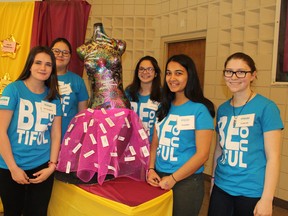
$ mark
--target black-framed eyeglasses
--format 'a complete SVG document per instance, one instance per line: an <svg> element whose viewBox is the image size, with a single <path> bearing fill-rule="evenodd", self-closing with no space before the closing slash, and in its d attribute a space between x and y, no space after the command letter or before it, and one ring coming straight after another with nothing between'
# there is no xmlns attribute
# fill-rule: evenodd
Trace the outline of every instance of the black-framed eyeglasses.
<svg viewBox="0 0 288 216"><path fill-rule="evenodd" d="M223 70L223 75L228 78L230 78L235 74L237 78L245 78L247 73L252 73L252 71L237 71L227 70Z"/></svg>
<svg viewBox="0 0 288 216"><path fill-rule="evenodd" d="M154 69L153 67L149 67L145 68L144 67L140 67L138 70L138 72L143 73L146 71L146 72L151 73L155 70Z"/></svg>
<svg viewBox="0 0 288 216"><path fill-rule="evenodd" d="M52 52L56 55L59 56L61 52L64 57L68 57L70 55L70 51L66 50L61 50L57 48L52 48Z"/></svg>

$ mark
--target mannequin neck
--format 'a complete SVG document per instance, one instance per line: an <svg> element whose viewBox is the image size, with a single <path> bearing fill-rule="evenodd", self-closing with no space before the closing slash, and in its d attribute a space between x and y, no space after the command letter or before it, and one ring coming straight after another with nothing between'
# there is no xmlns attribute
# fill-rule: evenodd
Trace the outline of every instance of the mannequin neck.
<svg viewBox="0 0 288 216"><path fill-rule="evenodd" d="M106 36L106 33L105 33L103 25L100 23L96 23L98 24L94 24L94 30L92 38L94 39L97 38L104 36L102 35Z"/></svg>

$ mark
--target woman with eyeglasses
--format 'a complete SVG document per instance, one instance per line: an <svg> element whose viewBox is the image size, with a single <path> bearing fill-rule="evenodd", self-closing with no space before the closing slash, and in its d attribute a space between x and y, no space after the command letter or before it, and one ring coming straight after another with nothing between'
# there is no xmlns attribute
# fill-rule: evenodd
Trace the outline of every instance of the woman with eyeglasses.
<svg viewBox="0 0 288 216"><path fill-rule="evenodd" d="M156 119L156 111L158 110L161 97L161 71L155 58L150 56L143 56L138 62L134 71L134 77L132 83L126 87L125 92L130 101L132 109L138 114L144 126L148 133L150 141L151 143L153 135L154 126Z"/></svg>
<svg viewBox="0 0 288 216"><path fill-rule="evenodd" d="M149 168L147 174L147 182L154 187L159 187L166 190L173 189L173 216L198 216L202 203L204 195L204 178L203 174L204 168L204 163L208 160L214 127L213 120L215 114L213 102L204 97L200 84L195 65L192 59L185 55L176 55L169 58L166 64L165 75L161 103L161 107L157 113L157 119L150 150L150 159Z"/></svg>
<svg viewBox="0 0 288 216"><path fill-rule="evenodd" d="M217 112L217 123L216 127L217 137L217 141L214 156L214 164L211 183L213 187L210 200L208 216L229 216L233 215L246 216L272 215L272 206L273 198L278 179L280 164L281 136L281 131L283 128L279 110L274 102L254 92L251 88L251 83L256 79L257 73L255 64L252 58L246 54L238 52L229 56L225 62L223 71L224 79L228 88L232 94L232 98L227 101L220 106Z"/></svg>
<svg viewBox="0 0 288 216"><path fill-rule="evenodd" d="M82 78L78 75L68 70L68 66L71 58L72 53L72 49L71 45L67 39L63 38L57 38L52 42L50 47L54 54L56 59L56 63L58 79L59 90L61 95L61 99L63 111L62 126L62 140L64 136L70 122L73 117L79 112L87 108L87 104L89 96L84 82Z"/></svg>

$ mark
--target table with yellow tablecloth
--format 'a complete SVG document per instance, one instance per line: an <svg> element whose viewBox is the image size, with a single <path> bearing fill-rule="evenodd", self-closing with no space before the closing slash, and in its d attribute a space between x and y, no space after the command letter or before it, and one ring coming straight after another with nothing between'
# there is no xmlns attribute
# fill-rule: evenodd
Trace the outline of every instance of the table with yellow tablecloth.
<svg viewBox="0 0 288 216"><path fill-rule="evenodd" d="M125 216L129 215L138 216L172 216L173 197L172 190L166 191L151 186L144 182L137 181L127 178L117 178L103 183L103 185L81 185L79 186L62 182L58 180L55 181L51 198L48 211L48 216L92 216L96 215L115 216Z"/></svg>
<svg viewBox="0 0 288 216"><path fill-rule="evenodd" d="M3 208L2 203L0 198L0 212L3 212Z"/></svg>

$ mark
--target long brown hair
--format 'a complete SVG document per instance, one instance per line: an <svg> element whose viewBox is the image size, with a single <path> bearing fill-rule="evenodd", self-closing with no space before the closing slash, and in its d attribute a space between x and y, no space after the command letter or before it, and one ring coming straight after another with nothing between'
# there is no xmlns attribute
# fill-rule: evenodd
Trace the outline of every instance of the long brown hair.
<svg viewBox="0 0 288 216"><path fill-rule="evenodd" d="M55 57L53 53L50 49L49 47L43 46L36 46L30 50L29 54L22 72L17 79L18 80L25 80L30 77L31 73L31 71L30 70L34 62L35 58L36 55L40 53L45 53L49 55L51 59L52 63L52 71L50 76L44 83L46 84L44 85L48 87L48 94L45 99L49 101L52 101L53 99L60 98L58 86L58 81L56 69L56 62Z"/></svg>

